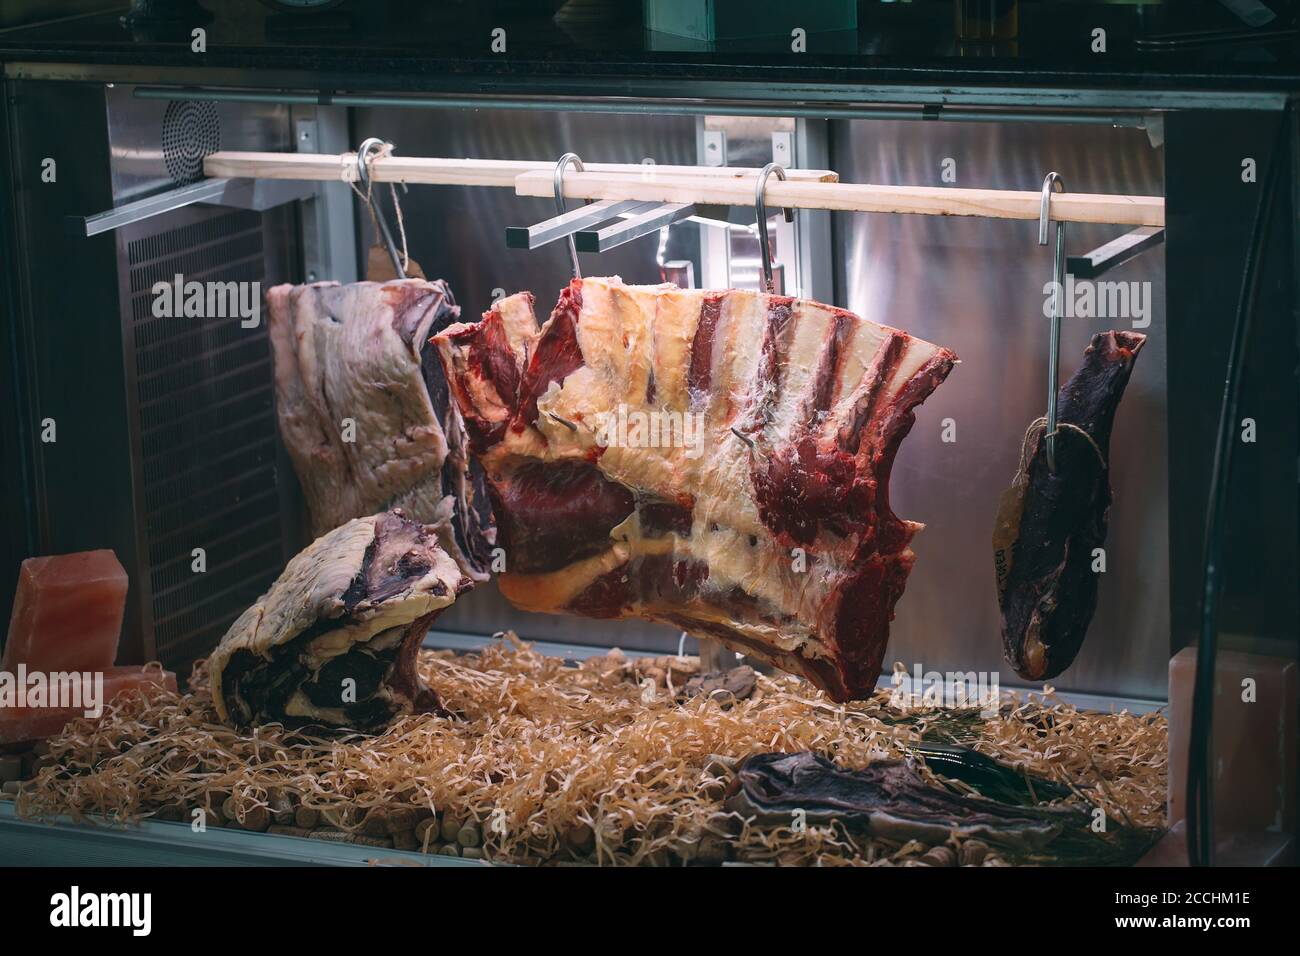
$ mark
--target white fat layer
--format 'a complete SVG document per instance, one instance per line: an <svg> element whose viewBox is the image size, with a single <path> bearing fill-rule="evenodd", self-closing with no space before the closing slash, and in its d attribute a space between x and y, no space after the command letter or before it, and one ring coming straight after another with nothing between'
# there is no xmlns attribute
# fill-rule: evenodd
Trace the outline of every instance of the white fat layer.
<svg viewBox="0 0 1300 956"><path fill-rule="evenodd" d="M840 423L850 418L859 398L870 385L874 377L873 369L893 335L892 331L862 320L856 324L848 341L845 357L840 366L835 399L831 403L831 412L824 432L833 433Z"/></svg>
<svg viewBox="0 0 1300 956"><path fill-rule="evenodd" d="M728 431L749 395L761 354L767 320L765 300L756 293L737 292L723 298L714 339L712 384L713 398L709 410L709 427L719 433Z"/></svg>
<svg viewBox="0 0 1300 956"><path fill-rule="evenodd" d="M654 407L684 410L689 407L688 378L693 343L704 299L702 292L679 291L655 296L652 301L655 309L651 324L654 339L653 363L656 391Z"/></svg>
<svg viewBox="0 0 1300 956"><path fill-rule="evenodd" d="M891 398L897 395L907 383L935 354L934 347L910 337L907 346L900 357L889 380L888 392Z"/></svg>
<svg viewBox="0 0 1300 956"><path fill-rule="evenodd" d="M522 371L523 361L537 333L538 328L532 305L532 297L524 293L518 293L500 301L497 306L508 343L516 358L517 366Z"/></svg>
<svg viewBox="0 0 1300 956"><path fill-rule="evenodd" d="M800 426L812 425L806 418L808 390L814 383L814 377L826 344L833 320L833 312L811 303L796 303L787 333L789 344L776 404L771 414L771 423L765 431L765 438L772 442L783 442Z"/></svg>

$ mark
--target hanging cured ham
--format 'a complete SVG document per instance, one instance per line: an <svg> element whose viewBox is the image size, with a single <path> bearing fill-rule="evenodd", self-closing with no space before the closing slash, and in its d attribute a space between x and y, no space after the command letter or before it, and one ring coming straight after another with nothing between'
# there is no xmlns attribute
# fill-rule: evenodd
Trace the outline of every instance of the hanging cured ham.
<svg viewBox="0 0 1300 956"><path fill-rule="evenodd" d="M1079 369L1060 390L1057 400L1058 426L1055 472L1048 467L1043 430L1032 426L1013 488L1006 494L995 531L995 566L998 583L1004 657L1020 676L1033 681L1048 680L1061 674L1079 653L1097 605L1099 574L1094 564L1105 543L1112 492L1110 482L1110 438L1117 410L1146 336L1132 331L1110 331L1094 335Z"/></svg>
<svg viewBox="0 0 1300 956"><path fill-rule="evenodd" d="M888 482L894 455L914 422L914 410L946 377L957 358L946 349L816 302L738 290L704 292L594 278L574 281L562 294L550 318L539 330L527 292L501 301L477 323L451 325L433 339L475 453L486 471L506 564L500 591L520 609L610 618L638 617L670 624L804 676L837 700L863 697L875 688L894 610L915 557L907 545L922 525L896 517L889 507Z"/></svg>

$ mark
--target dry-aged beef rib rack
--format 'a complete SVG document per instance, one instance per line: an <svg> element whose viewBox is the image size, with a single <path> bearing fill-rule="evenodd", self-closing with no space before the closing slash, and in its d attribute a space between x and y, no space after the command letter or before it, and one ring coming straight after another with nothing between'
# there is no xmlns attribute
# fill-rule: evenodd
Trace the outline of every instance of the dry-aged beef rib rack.
<svg viewBox="0 0 1300 956"><path fill-rule="evenodd" d="M468 455L463 424L448 394L440 363L433 357L429 337L457 319L460 312L445 281L408 280L275 286L267 292L274 355L277 405L281 434L300 481L311 514L313 534L321 535L350 519L398 507L414 520L435 524L444 529L443 547L473 579L484 580L495 533L481 469Z"/></svg>
<svg viewBox="0 0 1300 956"><path fill-rule="evenodd" d="M455 324L434 337L452 395L463 415L473 451L485 467L507 567L499 582L503 594L521 609L608 618L637 617L664 622L804 675L839 701L869 695L878 676L893 612L915 557L907 545L921 525L897 518L889 508L888 479L895 453L914 421L914 409L943 381L957 358L950 351L820 303L745 291L691 292L671 285L629 286L615 278L575 280L563 293L548 322L538 330L528 293L502 300L476 324Z"/></svg>
<svg viewBox="0 0 1300 956"><path fill-rule="evenodd" d="M473 584L439 545L444 529L411 521L396 510L350 521L322 536L293 558L271 588L236 620L208 660L213 701L221 718L241 726L275 721L291 725L318 724L364 730L377 729L399 714L439 711L438 697L419 678L415 665L420 644L434 618Z"/></svg>

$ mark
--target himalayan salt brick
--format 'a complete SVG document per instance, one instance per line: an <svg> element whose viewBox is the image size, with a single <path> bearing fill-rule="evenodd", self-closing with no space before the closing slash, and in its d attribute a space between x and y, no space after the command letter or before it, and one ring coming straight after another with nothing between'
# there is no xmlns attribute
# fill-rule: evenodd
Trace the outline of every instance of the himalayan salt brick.
<svg viewBox="0 0 1300 956"><path fill-rule="evenodd" d="M28 671L98 671L111 667L116 659L128 585L127 574L112 551L106 549L62 555L30 558L22 563L8 634L0 670L15 674L19 664L26 664Z"/></svg>

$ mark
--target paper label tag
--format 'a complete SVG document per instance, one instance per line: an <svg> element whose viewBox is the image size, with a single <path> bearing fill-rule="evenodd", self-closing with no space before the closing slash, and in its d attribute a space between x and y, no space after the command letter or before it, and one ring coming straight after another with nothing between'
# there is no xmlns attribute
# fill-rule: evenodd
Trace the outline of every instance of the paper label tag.
<svg viewBox="0 0 1300 956"><path fill-rule="evenodd" d="M375 244L370 247L367 260L366 276L369 281L381 282L396 279L397 275L391 259L383 245ZM426 278L420 265L413 259L408 259L406 272L408 278Z"/></svg>

